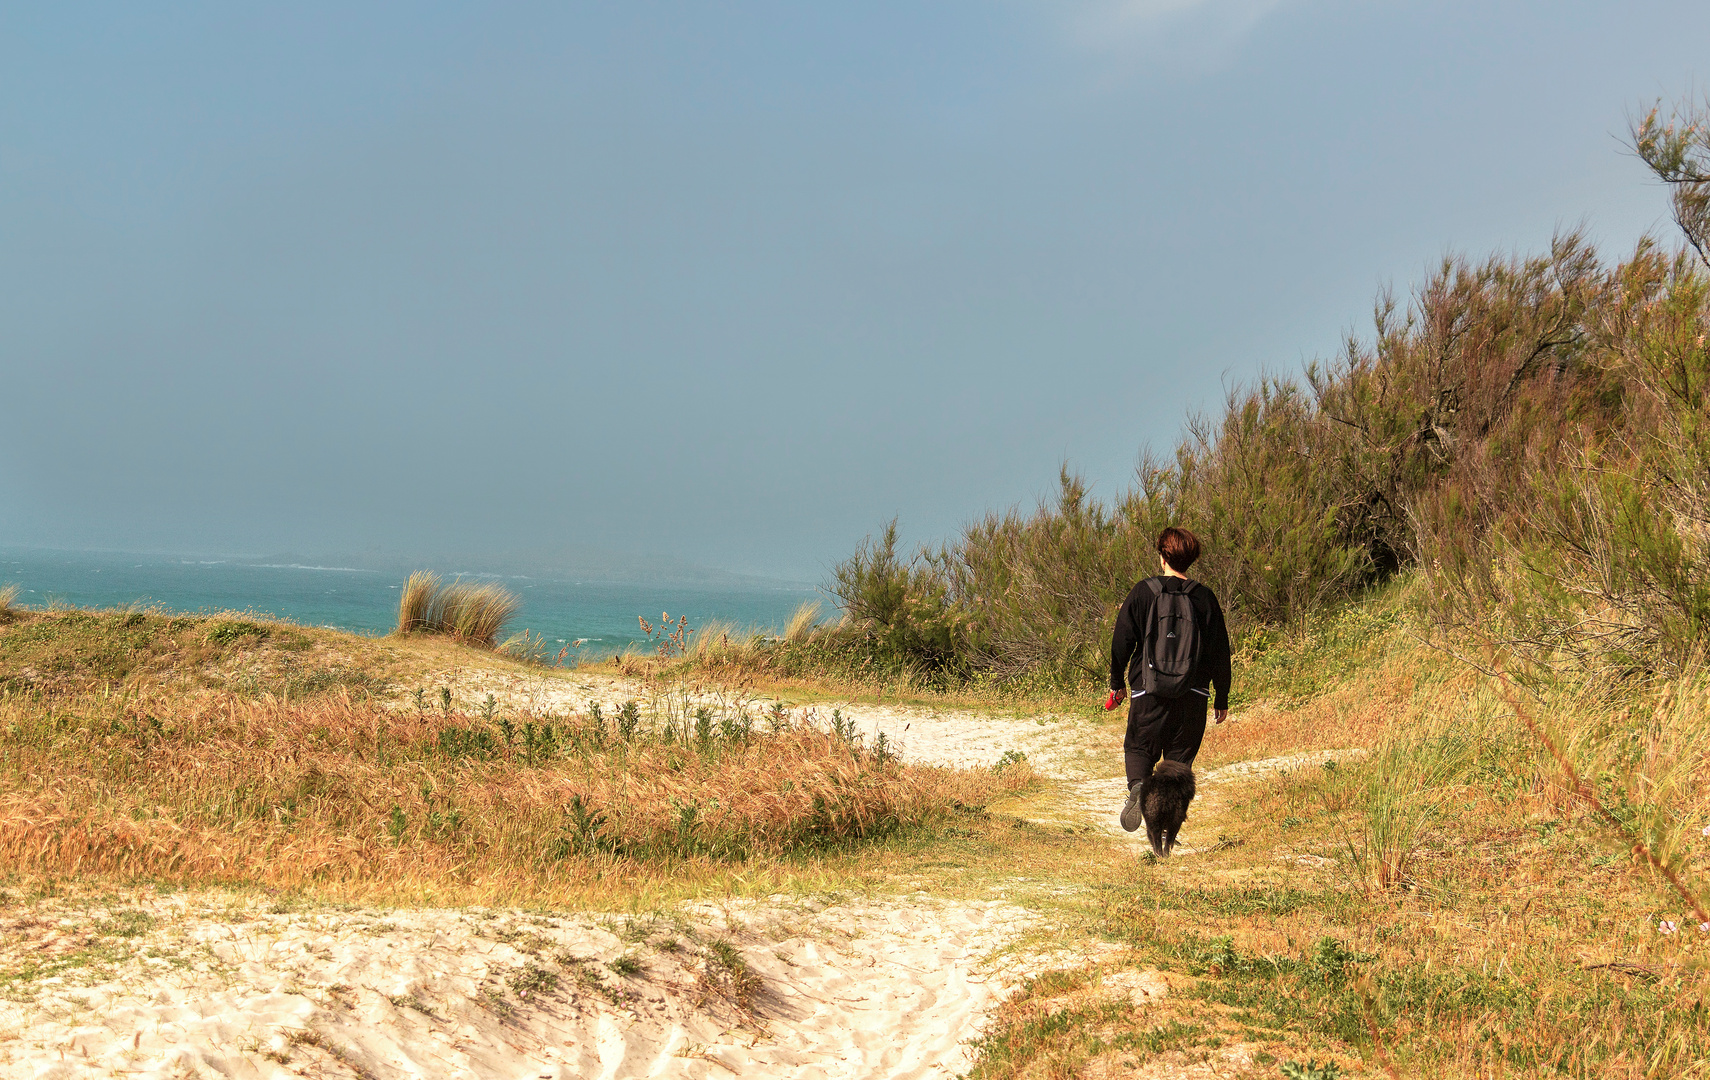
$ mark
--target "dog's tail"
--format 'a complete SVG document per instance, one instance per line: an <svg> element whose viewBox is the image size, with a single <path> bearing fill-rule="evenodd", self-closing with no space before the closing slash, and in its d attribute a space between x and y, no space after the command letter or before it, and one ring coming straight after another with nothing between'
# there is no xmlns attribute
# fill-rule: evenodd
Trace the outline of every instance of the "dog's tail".
<svg viewBox="0 0 1710 1080"><path fill-rule="evenodd" d="M1143 813L1151 846L1158 856L1168 856L1176 841L1177 834L1186 817L1188 808L1196 793L1195 779L1190 766L1166 758L1158 763L1146 785L1143 798Z"/></svg>
<svg viewBox="0 0 1710 1080"><path fill-rule="evenodd" d="M1171 759L1163 759L1158 762L1153 771L1153 779L1163 779L1165 784L1179 791L1185 800L1191 800L1194 796L1196 787L1194 773L1190 766Z"/></svg>

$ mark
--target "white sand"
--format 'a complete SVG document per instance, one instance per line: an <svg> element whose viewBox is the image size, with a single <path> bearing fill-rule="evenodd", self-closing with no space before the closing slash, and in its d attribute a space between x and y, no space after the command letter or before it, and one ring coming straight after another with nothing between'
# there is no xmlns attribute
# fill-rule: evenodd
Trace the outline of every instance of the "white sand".
<svg viewBox="0 0 1710 1080"><path fill-rule="evenodd" d="M999 953L1029 922L1026 912L1000 903L944 904L921 898L897 904L802 907L779 902L698 911L694 923L654 923L446 911L272 913L218 908L180 897L143 902L159 922L110 962L70 970L35 987L35 998L0 1008L0 1074L9 1077L371 1076L376 1077L952 1077L969 1066L964 1043L1017 977ZM730 940L761 983L746 1010L730 998L705 942ZM524 994L530 971L554 974L558 985ZM642 969L624 978L607 966L622 955L636 958ZM62 928L73 934L87 912L68 913Z"/></svg>

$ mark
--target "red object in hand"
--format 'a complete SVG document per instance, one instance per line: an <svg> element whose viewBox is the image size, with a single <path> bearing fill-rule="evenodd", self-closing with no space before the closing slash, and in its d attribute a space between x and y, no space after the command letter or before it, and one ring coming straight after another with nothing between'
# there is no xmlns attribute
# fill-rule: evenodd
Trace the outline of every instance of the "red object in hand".
<svg viewBox="0 0 1710 1080"><path fill-rule="evenodd" d="M1119 692L1112 690L1109 694L1103 706L1104 710L1109 711L1116 708L1119 698Z"/></svg>

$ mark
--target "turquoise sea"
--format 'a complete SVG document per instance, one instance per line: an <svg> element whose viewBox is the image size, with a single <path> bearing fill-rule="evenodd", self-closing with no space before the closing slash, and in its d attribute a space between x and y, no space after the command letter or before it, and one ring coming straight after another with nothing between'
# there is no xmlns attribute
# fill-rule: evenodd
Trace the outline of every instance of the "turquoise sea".
<svg viewBox="0 0 1710 1080"><path fill-rule="evenodd" d="M247 611L300 623L372 635L387 633L394 625L403 572L246 559L0 548L0 584L15 583L22 587L17 603L30 608L57 602L79 607L104 608L134 604L182 612ZM523 606L506 634L528 629L555 644L583 643L581 651L594 655L642 640L637 616L657 622L661 612L688 617L690 630L711 619L725 620L743 627L780 628L802 602L825 598L806 585L649 583L579 580L568 575L464 572L465 580L497 581L518 594ZM442 575L448 580L458 574L453 568Z"/></svg>

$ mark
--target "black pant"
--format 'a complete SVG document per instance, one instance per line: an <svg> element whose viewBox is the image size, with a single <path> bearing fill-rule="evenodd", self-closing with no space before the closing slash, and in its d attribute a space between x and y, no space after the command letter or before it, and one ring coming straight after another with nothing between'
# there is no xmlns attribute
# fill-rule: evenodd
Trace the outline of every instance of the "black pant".
<svg viewBox="0 0 1710 1080"><path fill-rule="evenodd" d="M1209 699L1204 695L1190 690L1177 699L1165 699L1148 693L1131 698L1128 723L1124 743L1125 768L1129 787L1148 780L1159 759L1168 758L1190 766L1198 753L1206 728Z"/></svg>

